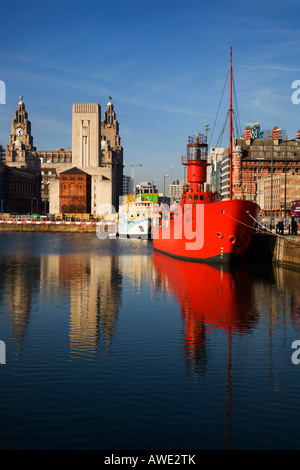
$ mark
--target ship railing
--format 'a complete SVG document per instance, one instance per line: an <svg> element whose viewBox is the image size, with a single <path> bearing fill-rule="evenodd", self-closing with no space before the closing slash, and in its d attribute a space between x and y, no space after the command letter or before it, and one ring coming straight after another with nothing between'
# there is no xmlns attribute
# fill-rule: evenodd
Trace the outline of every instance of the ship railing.
<svg viewBox="0 0 300 470"><path fill-rule="evenodd" d="M188 137L188 143L191 144L197 144L195 143L203 144L207 144L207 136L201 133L198 133L198 134L191 136Z"/></svg>

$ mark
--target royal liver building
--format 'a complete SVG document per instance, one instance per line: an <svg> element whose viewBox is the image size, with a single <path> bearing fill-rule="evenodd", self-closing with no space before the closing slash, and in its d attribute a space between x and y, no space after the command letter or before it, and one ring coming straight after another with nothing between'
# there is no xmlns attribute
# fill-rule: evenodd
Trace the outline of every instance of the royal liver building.
<svg viewBox="0 0 300 470"><path fill-rule="evenodd" d="M35 165L39 162L42 179L41 194L44 212L56 214L60 212L59 195L59 174L76 167L91 176L91 214L100 215L101 209L104 205L113 207L118 211L119 198L122 194L123 176L123 149L120 143L119 125L111 98L107 104L103 119L101 121L101 106L97 103L74 103L72 107L72 149L61 148L49 151L40 151L33 147L33 138L31 134L31 127L23 100L19 102L18 109L12 122L12 129L10 137L10 142L6 150L6 159L13 165L20 166L26 162Z"/></svg>

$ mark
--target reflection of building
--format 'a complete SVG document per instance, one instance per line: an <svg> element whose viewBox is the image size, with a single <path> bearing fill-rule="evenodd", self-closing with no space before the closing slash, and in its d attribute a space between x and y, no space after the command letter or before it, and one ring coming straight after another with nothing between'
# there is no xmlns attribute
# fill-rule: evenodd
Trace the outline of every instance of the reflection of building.
<svg viewBox="0 0 300 470"><path fill-rule="evenodd" d="M70 300L70 328L69 333L71 357L80 356L93 357L100 348L109 353L115 332L122 289L122 277L119 265L119 258L110 256L98 256L94 254L75 252L68 256L58 255L51 255L43 258L41 266L42 272L42 282L45 290L56 296L63 295L66 304L66 294Z"/></svg>
<svg viewBox="0 0 300 470"><path fill-rule="evenodd" d="M60 260L60 274L65 279L69 279L70 285L71 310L70 333L70 347L73 355L82 353L95 354L98 348L109 351L115 331L117 317L121 293L121 277L119 271L118 259L113 257L89 257L78 255L74 255L69 263L63 256Z"/></svg>
<svg viewBox="0 0 300 470"><path fill-rule="evenodd" d="M121 257L121 271L123 277L129 278L131 285L136 289L134 290L139 291L142 285L146 280L150 280L152 276L152 257L149 255L142 255L134 256L136 255L125 256L125 255Z"/></svg>
<svg viewBox="0 0 300 470"><path fill-rule="evenodd" d="M30 315L32 291L37 285L40 275L40 259L27 255L18 254L6 256L3 261L4 266L0 269L4 274L4 285L9 311L9 317L12 328L13 336L17 344L18 350L21 350L25 337Z"/></svg>
<svg viewBox="0 0 300 470"><path fill-rule="evenodd" d="M60 213L91 213L91 176L76 167L59 174L60 187Z"/></svg>

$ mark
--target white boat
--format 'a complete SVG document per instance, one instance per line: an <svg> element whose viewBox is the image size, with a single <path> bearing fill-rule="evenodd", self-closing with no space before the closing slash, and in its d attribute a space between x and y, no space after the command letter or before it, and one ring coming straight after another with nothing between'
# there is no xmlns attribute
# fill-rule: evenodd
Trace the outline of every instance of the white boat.
<svg viewBox="0 0 300 470"><path fill-rule="evenodd" d="M116 238L117 233L118 229L118 218L117 214L111 214L109 215L108 215L103 219L96 223L96 230L98 238L102 239L109 238Z"/></svg>
<svg viewBox="0 0 300 470"><path fill-rule="evenodd" d="M124 203L119 206L119 214L118 231L119 237L126 237L147 239L151 237L151 216L153 203L156 203L157 194L140 194L136 197L132 194L124 196Z"/></svg>

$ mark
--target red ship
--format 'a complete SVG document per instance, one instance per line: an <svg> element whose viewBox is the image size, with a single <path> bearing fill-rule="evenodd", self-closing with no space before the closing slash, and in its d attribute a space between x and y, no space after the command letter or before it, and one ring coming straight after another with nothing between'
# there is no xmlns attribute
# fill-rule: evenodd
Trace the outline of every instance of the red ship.
<svg viewBox="0 0 300 470"><path fill-rule="evenodd" d="M159 211L154 218L152 230L153 245L154 249L175 257L196 261L226 263L247 257L252 236L255 220L259 213L260 207L255 202L239 199L232 199L232 79L231 77L230 94L230 146L229 150L230 172L230 199L217 201L217 193L204 191L204 186L206 182L208 145L207 144L207 137L199 133L189 138L187 146L187 155L182 158L182 164L187 167L187 183L184 187L180 202L173 211ZM232 60L230 60L230 70L232 76Z"/></svg>

